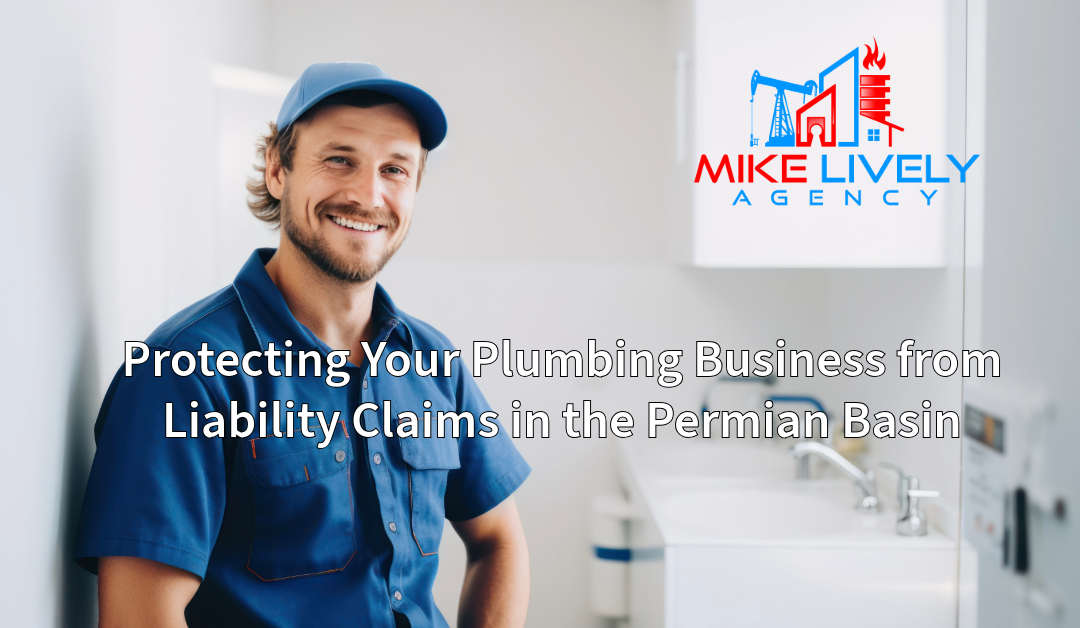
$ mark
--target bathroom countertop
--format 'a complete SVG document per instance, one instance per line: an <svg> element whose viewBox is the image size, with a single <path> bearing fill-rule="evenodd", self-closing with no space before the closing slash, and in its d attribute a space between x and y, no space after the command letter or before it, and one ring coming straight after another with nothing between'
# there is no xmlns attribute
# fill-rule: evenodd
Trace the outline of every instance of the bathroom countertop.
<svg viewBox="0 0 1080 628"><path fill-rule="evenodd" d="M666 546L725 546L927 550L956 549L955 541L936 529L921 537L901 536L895 532L896 511L886 505L872 513L855 509L856 499L852 482L845 478L794 480L794 462L786 450L767 443L650 440L639 442L629 441L620 444L621 471L639 515L651 517Z"/></svg>

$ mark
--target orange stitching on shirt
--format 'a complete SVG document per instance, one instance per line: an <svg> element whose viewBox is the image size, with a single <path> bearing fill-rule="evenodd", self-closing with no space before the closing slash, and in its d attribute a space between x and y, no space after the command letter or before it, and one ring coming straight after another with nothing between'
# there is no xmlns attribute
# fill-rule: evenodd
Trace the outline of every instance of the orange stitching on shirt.
<svg viewBox="0 0 1080 628"><path fill-rule="evenodd" d="M409 496L409 518L410 528L415 542L420 552L421 556L429 556L436 555L438 551L427 553L425 553L420 545L415 533L415 528L413 524L413 497L411 475L411 467L407 467Z"/></svg>
<svg viewBox="0 0 1080 628"><path fill-rule="evenodd" d="M256 454L255 445L255 439L253 439L249 442L251 442L251 446L252 450L253 458L257 458Z"/></svg>
<svg viewBox="0 0 1080 628"><path fill-rule="evenodd" d="M327 570L326 571L306 574L300 574L291 576L287 576L279 578L264 578L252 569L250 565L250 560L251 550L249 547L249 557L247 569L262 581L269 582L295 578L320 575L342 571L347 567L351 560L355 555L355 550L346 563L346 564L339 568Z"/></svg>
<svg viewBox="0 0 1080 628"><path fill-rule="evenodd" d="M306 465L304 465L303 468L304 468L306 480L310 481L310 477L308 473L308 471Z"/></svg>

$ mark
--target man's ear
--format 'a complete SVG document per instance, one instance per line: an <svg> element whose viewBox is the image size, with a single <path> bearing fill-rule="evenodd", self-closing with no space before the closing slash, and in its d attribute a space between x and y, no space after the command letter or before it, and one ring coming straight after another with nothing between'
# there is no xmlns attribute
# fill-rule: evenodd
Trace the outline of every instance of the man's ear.
<svg viewBox="0 0 1080 628"><path fill-rule="evenodd" d="M276 199L281 200L283 194L285 183L285 170L282 165L279 157L278 146L267 148L265 155L265 164L264 181L268 192Z"/></svg>

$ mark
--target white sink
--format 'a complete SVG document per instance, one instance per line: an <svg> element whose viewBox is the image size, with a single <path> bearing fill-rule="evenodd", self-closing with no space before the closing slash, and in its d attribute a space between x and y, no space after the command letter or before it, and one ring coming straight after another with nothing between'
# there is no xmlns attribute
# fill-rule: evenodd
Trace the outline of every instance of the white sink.
<svg viewBox="0 0 1080 628"><path fill-rule="evenodd" d="M843 627L890 626L946 627L955 625L957 547L954 541L936 530L923 537L903 537L895 533L895 511L871 513L856 510L853 484L846 479L794 480L794 462L775 448L739 444L732 453L726 445L692 443L692 447L671 446L627 448L623 451L624 474L642 515L630 525L635 559L631 563L631 623L634 628L669 628L815 626ZM746 475L715 461L736 458L758 473Z"/></svg>
<svg viewBox="0 0 1080 628"><path fill-rule="evenodd" d="M659 525L666 539L682 544L705 544L709 543L781 545L795 543L850 541L893 537L892 518L859 512L853 508L855 497L849 483L830 480L814 482L799 481L767 483L751 487L683 491L675 490L659 500L655 510Z"/></svg>

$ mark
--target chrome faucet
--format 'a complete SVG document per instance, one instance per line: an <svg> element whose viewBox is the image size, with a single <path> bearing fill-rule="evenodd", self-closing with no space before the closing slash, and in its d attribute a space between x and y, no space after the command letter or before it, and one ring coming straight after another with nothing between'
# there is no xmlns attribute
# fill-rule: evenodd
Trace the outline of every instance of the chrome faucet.
<svg viewBox="0 0 1080 628"><path fill-rule="evenodd" d="M798 461L797 472L798 477L804 479L809 477L809 468L806 463L808 455L815 455L825 460L849 476L854 482L854 486L858 500L856 507L863 510L875 510L878 504L876 485L873 470L864 472L831 448L818 442L802 442L793 446L790 451L792 455Z"/></svg>

